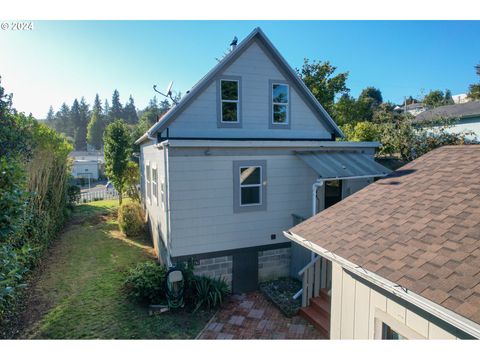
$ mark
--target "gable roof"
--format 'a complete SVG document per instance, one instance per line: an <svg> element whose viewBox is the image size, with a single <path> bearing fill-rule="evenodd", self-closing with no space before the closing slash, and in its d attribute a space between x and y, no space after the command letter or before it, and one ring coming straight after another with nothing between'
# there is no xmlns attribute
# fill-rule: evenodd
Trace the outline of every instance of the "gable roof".
<svg viewBox="0 0 480 360"><path fill-rule="evenodd" d="M292 228L290 232L362 268L379 276L480 325L480 146L476 145L444 146L432 151L410 163L383 179L379 180L315 216Z"/></svg>
<svg viewBox="0 0 480 360"><path fill-rule="evenodd" d="M343 133L330 116L287 62L258 26L233 50L229 53L213 68L196 84L192 88L189 93L185 95L177 105L173 107L155 124L141 137L134 143L139 144L157 132L166 128L214 79L218 75L237 59L254 41L259 40L266 52L284 74L286 78L290 79L306 102L313 108L338 137L344 137Z"/></svg>
<svg viewBox="0 0 480 360"><path fill-rule="evenodd" d="M459 104L447 105L434 108L426 111L420 114L415 117L415 122L432 121L443 119L456 119L472 117L476 116L480 116L480 101L478 100Z"/></svg>

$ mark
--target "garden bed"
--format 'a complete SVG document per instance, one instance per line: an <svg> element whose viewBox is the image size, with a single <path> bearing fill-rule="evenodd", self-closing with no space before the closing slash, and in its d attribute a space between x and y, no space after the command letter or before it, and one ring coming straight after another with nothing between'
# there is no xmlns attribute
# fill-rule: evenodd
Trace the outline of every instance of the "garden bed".
<svg viewBox="0 0 480 360"><path fill-rule="evenodd" d="M262 283L259 285L260 289L265 296L283 312L286 316L291 317L296 315L301 305L301 298L294 300L293 297L302 286L301 282L295 278L285 277L279 279Z"/></svg>

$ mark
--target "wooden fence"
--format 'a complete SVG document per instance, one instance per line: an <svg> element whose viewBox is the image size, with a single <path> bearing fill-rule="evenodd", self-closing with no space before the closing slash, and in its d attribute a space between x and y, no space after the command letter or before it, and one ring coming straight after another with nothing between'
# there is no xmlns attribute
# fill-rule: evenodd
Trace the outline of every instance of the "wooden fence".
<svg viewBox="0 0 480 360"><path fill-rule="evenodd" d="M104 189L106 190L100 190L88 192L82 192L80 198L79 203L86 203L94 201L103 200L118 199L118 192L115 190L108 190Z"/></svg>

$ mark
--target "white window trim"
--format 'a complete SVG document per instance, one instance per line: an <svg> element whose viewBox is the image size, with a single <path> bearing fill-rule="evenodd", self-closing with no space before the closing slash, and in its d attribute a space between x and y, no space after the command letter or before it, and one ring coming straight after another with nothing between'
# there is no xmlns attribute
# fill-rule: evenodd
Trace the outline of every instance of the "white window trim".
<svg viewBox="0 0 480 360"><path fill-rule="evenodd" d="M164 184L164 180L162 179L160 183L160 196L161 206L162 210L164 210L165 204L165 199Z"/></svg>
<svg viewBox="0 0 480 360"><path fill-rule="evenodd" d="M149 161L146 161L145 169L146 175L146 197L149 204L151 204L151 166Z"/></svg>
<svg viewBox="0 0 480 360"><path fill-rule="evenodd" d="M289 115L290 97L290 88L289 84L280 82L272 82L271 85L271 90L270 88L272 99L271 110L272 114L271 121L272 125L285 125L285 126L289 125L290 119ZM287 87L287 101L286 103L282 103L274 102L273 87L276 85L282 85ZM274 107L275 105L279 105L286 106L286 122L283 123L274 121Z"/></svg>
<svg viewBox="0 0 480 360"><path fill-rule="evenodd" d="M152 185L152 197L158 206L159 203L158 198L158 172L156 163L152 163L151 171L152 173L151 181ZM156 181L154 181L153 174L154 170L156 174ZM155 187L156 191L155 193L153 190ZM156 196L155 194L156 193Z"/></svg>
<svg viewBox="0 0 480 360"><path fill-rule="evenodd" d="M254 165L252 166L240 166L239 169L239 176L241 176L242 169L247 169L252 167L261 169L260 170L260 182L257 184L249 184L243 185L240 181L239 186L240 186L239 193L239 206L242 207L261 206L262 204L262 194L263 188L262 190L263 178L263 167L260 165ZM252 187L259 188L259 201L258 203L246 204L242 204L242 188L249 188Z"/></svg>
<svg viewBox="0 0 480 360"><path fill-rule="evenodd" d="M220 79L220 102L221 100L220 109L220 122L223 124L236 124L240 123L239 115L240 93L240 81L235 79ZM237 100L224 100L222 97L222 83L223 81L234 82L238 83L237 84ZM224 121L223 118L223 105L224 101L226 103L236 103L236 109L237 107L236 116L236 121Z"/></svg>

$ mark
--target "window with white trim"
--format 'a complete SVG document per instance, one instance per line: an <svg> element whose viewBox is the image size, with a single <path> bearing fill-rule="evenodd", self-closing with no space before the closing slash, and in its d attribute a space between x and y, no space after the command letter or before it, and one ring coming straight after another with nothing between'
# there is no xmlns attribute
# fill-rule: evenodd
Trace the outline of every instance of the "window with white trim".
<svg viewBox="0 0 480 360"><path fill-rule="evenodd" d="M150 201L151 201L151 178L150 165L148 162L146 165L146 192L147 200Z"/></svg>
<svg viewBox="0 0 480 360"><path fill-rule="evenodd" d="M221 79L220 82L221 113L221 123L239 123L239 80L231 80Z"/></svg>
<svg viewBox="0 0 480 360"><path fill-rule="evenodd" d="M280 83L272 83L272 119L272 124L279 125L289 125L289 85Z"/></svg>
<svg viewBox="0 0 480 360"><path fill-rule="evenodd" d="M152 169L152 177L151 181L152 185L152 191L153 197L157 205L158 205L158 172L156 166L156 164L153 164Z"/></svg>
<svg viewBox="0 0 480 360"><path fill-rule="evenodd" d="M162 178L160 185L160 200L162 209L164 209L165 194L164 193L165 189L164 191L164 181Z"/></svg>
<svg viewBox="0 0 480 360"><path fill-rule="evenodd" d="M266 210L266 160L247 160L245 161L233 161L234 187L233 191L234 199L234 212L242 212L262 210Z"/></svg>

